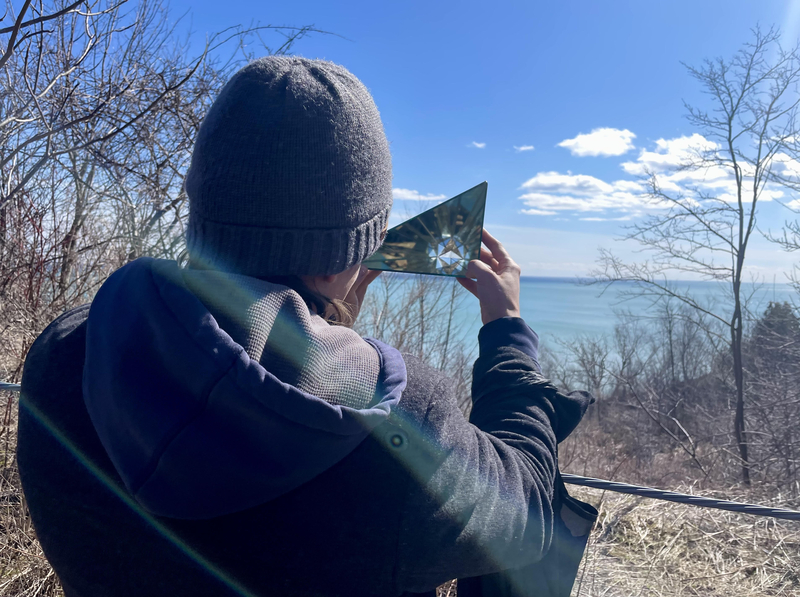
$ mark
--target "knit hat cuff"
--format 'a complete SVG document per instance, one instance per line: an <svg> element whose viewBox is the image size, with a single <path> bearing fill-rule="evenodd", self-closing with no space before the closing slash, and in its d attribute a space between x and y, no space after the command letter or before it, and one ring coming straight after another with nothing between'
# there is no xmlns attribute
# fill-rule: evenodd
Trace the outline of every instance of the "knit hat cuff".
<svg viewBox="0 0 800 597"><path fill-rule="evenodd" d="M387 226L391 204L371 219L355 227L332 229L291 229L250 226L216 222L204 219L195 212L190 211L186 235L188 252L193 260L214 268L234 273L255 277L264 277L272 275L326 275L339 273L371 256L380 247L382 233Z"/></svg>

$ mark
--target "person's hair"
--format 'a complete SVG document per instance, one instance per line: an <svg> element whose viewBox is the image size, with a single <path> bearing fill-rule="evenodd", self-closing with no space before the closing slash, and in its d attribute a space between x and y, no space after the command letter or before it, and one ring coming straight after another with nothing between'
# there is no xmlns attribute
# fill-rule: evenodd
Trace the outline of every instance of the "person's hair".
<svg viewBox="0 0 800 597"><path fill-rule="evenodd" d="M297 293L305 303L310 311L319 315L330 324L351 327L355 321L355 316L350 307L346 302L339 299L332 299L320 293L309 288L298 275L273 275L257 278L264 281L289 287ZM193 260L185 249L178 258L178 262L181 267L188 267L194 269L206 269L199 260ZM388 229L388 224L384 224L380 237L381 244L385 240Z"/></svg>
<svg viewBox="0 0 800 597"><path fill-rule="evenodd" d="M274 276L258 277L258 279L275 284L286 286L297 292L311 312L318 314L327 322L332 325L339 325L352 327L355 319L349 305L340 299L332 299L308 287L298 275L272 275ZM214 269L205 265L200 261L193 258L185 251L178 259L179 266L200 270Z"/></svg>
<svg viewBox="0 0 800 597"><path fill-rule="evenodd" d="M310 311L315 312L331 325L339 325L351 327L354 322L353 314L348 304L339 299L332 299L309 288L298 275L275 275L264 277L259 279L272 283L286 286L297 292L308 307Z"/></svg>

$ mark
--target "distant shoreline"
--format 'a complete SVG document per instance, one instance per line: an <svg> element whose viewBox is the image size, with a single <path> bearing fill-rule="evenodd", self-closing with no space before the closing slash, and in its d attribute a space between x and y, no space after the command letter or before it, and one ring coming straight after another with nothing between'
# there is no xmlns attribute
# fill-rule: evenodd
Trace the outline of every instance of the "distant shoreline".
<svg viewBox="0 0 800 597"><path fill-rule="evenodd" d="M523 275L520 280L541 283L572 283L576 285L591 285L592 279L588 277L568 276L527 276ZM700 280L673 279L665 281L670 284L691 285L695 286L704 285L712 286L717 285L727 285L726 281ZM763 281L757 282L745 281L742 283L747 285L756 284L783 289L789 289L793 288L791 283L785 282L769 282ZM613 284L635 284L631 281L620 281ZM598 286L604 283L597 283Z"/></svg>

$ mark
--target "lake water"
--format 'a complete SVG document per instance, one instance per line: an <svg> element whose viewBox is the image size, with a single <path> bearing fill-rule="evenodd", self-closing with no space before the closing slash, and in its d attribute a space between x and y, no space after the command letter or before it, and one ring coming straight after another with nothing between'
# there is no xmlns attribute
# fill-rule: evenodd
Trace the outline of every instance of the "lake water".
<svg viewBox="0 0 800 597"><path fill-rule="evenodd" d="M557 338L564 340L574 338L580 335L599 335L612 334L619 320L616 313L624 310L638 316L657 316L657 311L650 300L640 297L625 301L625 293L635 288L629 283L620 283L613 285L603 292L603 287L580 284L575 278L558 278L524 277L521 281L521 314L528 324L537 332L544 342L551 344ZM761 315L770 301L797 301L797 295L793 288L787 284L742 285L744 293L751 294L750 312ZM675 287L689 291L695 299L703 304L715 304L719 306L731 303L723 285L712 282L675 282ZM462 315L464 324L470 326L476 335L480 327L479 308L475 300L470 302Z"/></svg>

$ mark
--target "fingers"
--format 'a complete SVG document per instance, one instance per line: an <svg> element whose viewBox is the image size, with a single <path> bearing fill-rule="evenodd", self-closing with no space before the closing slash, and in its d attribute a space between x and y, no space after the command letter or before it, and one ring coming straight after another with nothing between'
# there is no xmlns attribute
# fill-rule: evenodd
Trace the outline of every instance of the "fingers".
<svg viewBox="0 0 800 597"><path fill-rule="evenodd" d="M483 229L482 241L488 248L491 252L492 256L501 264L512 261L508 253L500 242L485 229Z"/></svg>
<svg viewBox="0 0 800 597"><path fill-rule="evenodd" d="M457 282L472 294L477 298L478 298L477 282L469 278L456 277Z"/></svg>
<svg viewBox="0 0 800 597"><path fill-rule="evenodd" d="M486 324L502 317L520 317L519 284L520 268L511 258L500 242L484 229L482 239L487 248L481 248L479 259L474 259L469 261L466 273L470 280L458 281L478 298L480 303L482 323Z"/></svg>
<svg viewBox="0 0 800 597"><path fill-rule="evenodd" d="M494 270L498 268L499 264L497 260L493 257L492 252L482 246L480 249L480 259Z"/></svg>
<svg viewBox="0 0 800 597"><path fill-rule="evenodd" d="M464 278L460 277L456 278L463 287L476 297L480 299L478 292L478 282L474 278L486 276L486 272L492 272L492 262L494 262L489 252L481 247L481 258L485 261L475 260L470 260L465 274L469 277Z"/></svg>
<svg viewBox="0 0 800 597"><path fill-rule="evenodd" d="M488 275L496 276L490 265L479 260L472 260L468 262L467 273L467 277L475 279L482 278Z"/></svg>

